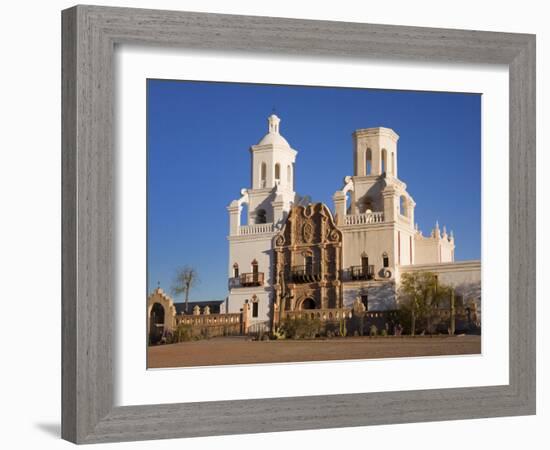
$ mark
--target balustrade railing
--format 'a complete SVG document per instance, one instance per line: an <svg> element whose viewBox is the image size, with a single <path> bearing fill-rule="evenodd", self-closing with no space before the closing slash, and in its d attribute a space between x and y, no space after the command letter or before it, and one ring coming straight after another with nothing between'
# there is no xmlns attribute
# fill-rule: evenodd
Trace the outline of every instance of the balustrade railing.
<svg viewBox="0 0 550 450"><path fill-rule="evenodd" d="M176 324L180 324L198 326L209 326L232 325L239 325L242 320L241 313L227 313L223 314L212 314L176 315Z"/></svg>
<svg viewBox="0 0 550 450"><path fill-rule="evenodd" d="M274 231L273 223L261 223L263 224L258 224L244 225L239 227L239 235L253 235L257 234L270 233Z"/></svg>
<svg viewBox="0 0 550 450"><path fill-rule="evenodd" d="M320 320L324 322L329 321L336 321L344 319L348 319L352 317L352 310L349 308L331 308L327 309L312 309L308 310L284 311L284 317L290 319L316 319Z"/></svg>
<svg viewBox="0 0 550 450"><path fill-rule="evenodd" d="M350 215L346 215L344 225L358 225L380 223L384 222L384 211L379 211L377 212L371 212L367 213Z"/></svg>

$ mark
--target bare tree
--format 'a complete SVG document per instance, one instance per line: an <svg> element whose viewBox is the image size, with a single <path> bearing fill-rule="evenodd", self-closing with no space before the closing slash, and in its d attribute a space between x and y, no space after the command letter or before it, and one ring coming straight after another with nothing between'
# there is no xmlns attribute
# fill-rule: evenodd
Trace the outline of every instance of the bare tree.
<svg viewBox="0 0 550 450"><path fill-rule="evenodd" d="M190 266L185 266L177 269L171 289L174 295L184 294L185 302L184 310L186 314L188 311L188 304L189 294L190 290L200 282L197 271L194 267Z"/></svg>

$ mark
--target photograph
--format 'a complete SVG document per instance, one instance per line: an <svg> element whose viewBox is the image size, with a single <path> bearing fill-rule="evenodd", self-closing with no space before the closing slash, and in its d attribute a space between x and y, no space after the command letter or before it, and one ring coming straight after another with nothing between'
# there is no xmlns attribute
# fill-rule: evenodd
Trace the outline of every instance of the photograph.
<svg viewBox="0 0 550 450"><path fill-rule="evenodd" d="M147 79L147 368L156 368L481 354L481 94L471 93L424 92L312 86L296 86Z"/></svg>

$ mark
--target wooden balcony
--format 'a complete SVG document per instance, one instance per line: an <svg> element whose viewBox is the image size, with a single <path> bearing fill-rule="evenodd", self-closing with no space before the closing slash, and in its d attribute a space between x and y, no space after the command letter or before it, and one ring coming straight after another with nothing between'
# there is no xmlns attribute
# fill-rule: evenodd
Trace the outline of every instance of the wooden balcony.
<svg viewBox="0 0 550 450"><path fill-rule="evenodd" d="M239 275L239 283L241 287L262 286L264 283L264 272L254 272L252 273L243 273Z"/></svg>

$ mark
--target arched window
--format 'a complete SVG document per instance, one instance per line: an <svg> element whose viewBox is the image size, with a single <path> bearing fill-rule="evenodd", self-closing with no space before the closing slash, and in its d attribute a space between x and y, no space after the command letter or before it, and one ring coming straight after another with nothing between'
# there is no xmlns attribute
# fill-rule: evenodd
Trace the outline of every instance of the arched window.
<svg viewBox="0 0 550 450"><path fill-rule="evenodd" d="M372 171L372 152L370 148L367 148L366 153L366 175L371 175Z"/></svg>
<svg viewBox="0 0 550 450"><path fill-rule="evenodd" d="M387 170L387 153L386 149L382 149L381 154L381 174L384 174Z"/></svg>
<svg viewBox="0 0 550 450"><path fill-rule="evenodd" d="M275 165L275 180L279 181L280 179L280 165L281 164L277 163Z"/></svg>
<svg viewBox="0 0 550 450"><path fill-rule="evenodd" d="M262 162L261 166L260 181L260 186L261 188L266 187L266 181L267 171L267 167L265 162Z"/></svg>
<svg viewBox="0 0 550 450"><path fill-rule="evenodd" d="M393 151L391 154L391 173L394 177L395 175L395 155Z"/></svg>
<svg viewBox="0 0 550 450"><path fill-rule="evenodd" d="M263 209L258 209L256 212L255 223L258 224L262 224L266 223L266 211Z"/></svg>
<svg viewBox="0 0 550 450"><path fill-rule="evenodd" d="M237 263L234 263L233 268L233 274L234 278L238 278L239 276L239 267Z"/></svg>
<svg viewBox="0 0 550 450"><path fill-rule="evenodd" d="M287 165L287 183L291 188L292 186L292 170L291 165Z"/></svg>
<svg viewBox="0 0 550 450"><path fill-rule="evenodd" d="M407 200L406 198L403 194L402 196L401 194L400 199L399 205L400 209L400 214L403 216L409 217L408 216Z"/></svg>
<svg viewBox="0 0 550 450"><path fill-rule="evenodd" d="M385 251L382 256L383 260L383 267L385 268L389 267L389 258L387 253Z"/></svg>

